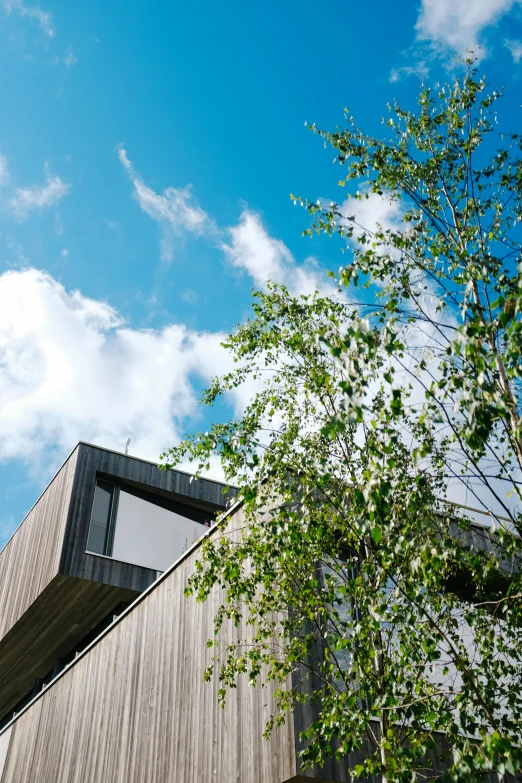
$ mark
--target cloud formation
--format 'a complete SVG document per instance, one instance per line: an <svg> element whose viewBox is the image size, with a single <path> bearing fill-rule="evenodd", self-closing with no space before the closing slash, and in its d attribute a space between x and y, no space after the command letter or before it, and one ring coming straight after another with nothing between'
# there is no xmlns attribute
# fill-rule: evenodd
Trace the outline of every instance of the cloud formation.
<svg viewBox="0 0 522 783"><path fill-rule="evenodd" d="M55 31L52 14L37 7L28 7L23 4L22 0L4 0L4 9L9 14L16 12L21 16L33 19L37 21L45 35L50 38L55 37Z"/></svg>
<svg viewBox="0 0 522 783"><path fill-rule="evenodd" d="M67 68L71 68L73 65L77 63L77 59L73 52L71 47L69 47L66 52L64 59L63 57L63 62L66 66Z"/></svg>
<svg viewBox="0 0 522 783"><path fill-rule="evenodd" d="M196 412L198 396L191 379L195 375L206 381L228 367L229 357L220 346L224 334L193 331L177 323L157 330L133 329L125 325L119 313L106 303L88 298L78 291L69 292L49 274L33 269L22 271L7 271L0 278L0 459L19 458L34 460L49 447L64 453L82 439L121 450L127 438L132 437L133 450L141 456L156 459L164 448L173 445L179 438L182 421Z"/></svg>
<svg viewBox="0 0 522 783"><path fill-rule="evenodd" d="M230 244L222 243L221 247L225 253L228 261L234 266L243 268L250 274L257 286L264 287L269 279L277 283L284 283L288 275L288 267L294 263L292 254L283 242L269 236L263 226L259 215L248 210L244 210L237 225L228 229Z"/></svg>
<svg viewBox="0 0 522 783"><path fill-rule="evenodd" d="M26 188L18 188L10 203L13 214L20 220L26 220L32 211L45 209L56 204L70 192L70 185L62 180L59 176L51 174L47 166L44 169L46 176L46 183L43 185L36 185Z"/></svg>
<svg viewBox="0 0 522 783"><path fill-rule="evenodd" d="M465 55L466 51L472 50L478 55L478 48L482 46L482 56L487 56L483 34L485 29L495 24L517 5L521 4L522 0L422 0L419 16L416 26L417 39L429 42L437 50L449 50L459 55Z"/></svg>
<svg viewBox="0 0 522 783"><path fill-rule="evenodd" d="M172 261L174 253L175 241L185 233L207 237L222 250L231 266L244 269L252 278L256 287L266 289L267 280L286 285L293 294L308 294L319 288L323 294L335 292L335 288L313 258L307 258L303 264L297 264L291 252L283 242L270 236L264 226L259 214L247 208L242 211L238 224L227 228L220 228L210 216L201 208L191 192L190 186L183 188L168 187L161 195L145 184L129 159L125 149L121 144L118 149L118 156L134 186L134 195L143 211L159 224L161 230L160 257L162 261Z"/></svg>
<svg viewBox="0 0 522 783"><path fill-rule="evenodd" d="M288 247L280 240L275 239L268 234L259 215L251 210L244 210L237 225L229 228L225 232L229 240L222 242L220 246L230 264L235 267L243 268L252 278L257 288L266 289L267 280L280 284L284 284L293 295L309 294L318 289L325 295L336 293L336 288L314 259L310 257L305 260L304 264L296 264L295 259Z"/></svg>
<svg viewBox="0 0 522 783"><path fill-rule="evenodd" d="M200 382L208 383L211 378L232 368L232 357L220 346L225 336L222 332L200 332L179 324L170 324L160 329L134 329L125 324L119 313L106 302L90 299L78 291L69 292L49 274L33 269L0 274L0 459L36 458L51 448L62 455L81 439L121 450L129 436L136 453L154 460L167 447L178 442L183 432L198 426L189 419L197 414ZM285 244L269 235L258 214L244 209L238 224L221 232L211 228L229 264L248 273L257 287L265 288L268 278L285 285L295 294L312 292L317 287L324 293L335 293L335 287L312 258L298 265ZM137 196L154 217L159 209L187 231L200 230L199 211L188 205L173 207L173 197L159 196L141 183L121 149L122 161L134 179ZM18 191L13 209L22 217L32 209L53 203L68 191L51 177L45 187ZM228 396L235 413L240 415L254 388L249 384ZM203 212L205 225L213 225Z"/></svg>
<svg viewBox="0 0 522 783"><path fill-rule="evenodd" d="M342 215L353 217L354 236L360 236L365 232L375 232L378 226L385 231L400 231L405 229L402 222L403 208L400 201L384 197L372 192L368 192L361 199L351 198L346 199L341 206Z"/></svg>
<svg viewBox="0 0 522 783"><path fill-rule="evenodd" d="M519 63L522 58L522 40L515 40L509 39L505 41L506 48L508 48L512 56L515 63Z"/></svg>
<svg viewBox="0 0 522 783"><path fill-rule="evenodd" d="M158 223L161 231L160 248L160 256L162 261L172 261L174 252L174 239L184 231L192 233L198 236L214 232L214 225L207 214L199 205L192 195L190 184L183 188L168 187L161 195L146 185L131 163L124 148L121 144L118 149L118 156L128 175L134 187L134 195L142 210Z"/></svg>

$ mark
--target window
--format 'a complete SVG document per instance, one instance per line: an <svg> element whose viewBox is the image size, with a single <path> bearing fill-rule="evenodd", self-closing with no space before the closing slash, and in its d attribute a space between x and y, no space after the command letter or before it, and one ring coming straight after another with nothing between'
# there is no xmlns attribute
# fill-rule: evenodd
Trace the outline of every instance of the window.
<svg viewBox="0 0 522 783"><path fill-rule="evenodd" d="M114 525L116 498L116 488L114 484L98 479L96 485L87 544L87 550L94 553L110 556L112 549L113 529Z"/></svg>
<svg viewBox="0 0 522 783"><path fill-rule="evenodd" d="M112 476L104 477L99 476L96 481L86 548L88 552L157 571L165 571L194 542L207 531L213 511L184 504L173 492L152 492L134 485L112 481Z"/></svg>

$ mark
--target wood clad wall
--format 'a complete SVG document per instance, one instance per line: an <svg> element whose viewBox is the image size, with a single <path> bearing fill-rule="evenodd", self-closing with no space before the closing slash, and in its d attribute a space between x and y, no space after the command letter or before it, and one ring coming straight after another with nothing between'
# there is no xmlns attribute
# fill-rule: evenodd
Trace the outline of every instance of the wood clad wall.
<svg viewBox="0 0 522 783"><path fill-rule="evenodd" d="M137 592L96 582L64 576L59 574L51 582L15 625L0 642L0 721L33 689L36 681L47 676L61 656L66 656L103 620L122 603L129 604L138 596Z"/></svg>
<svg viewBox="0 0 522 783"><path fill-rule="evenodd" d="M212 654L205 643L213 634L213 618L221 597L218 591L202 605L184 597L183 590L197 554L193 553L167 576L39 698L12 726L11 740L1 783L185 783L282 783L296 776L294 729L291 719L267 741L261 735L272 706L270 689L250 688L244 680L231 692L225 710L218 706L216 694L219 683L204 684L201 675ZM236 631L227 628L224 633L245 639L251 630L242 626Z"/></svg>
<svg viewBox="0 0 522 783"><path fill-rule="evenodd" d="M6 634L51 581L58 572L78 453L76 448L24 520L0 554L0 640Z"/></svg>

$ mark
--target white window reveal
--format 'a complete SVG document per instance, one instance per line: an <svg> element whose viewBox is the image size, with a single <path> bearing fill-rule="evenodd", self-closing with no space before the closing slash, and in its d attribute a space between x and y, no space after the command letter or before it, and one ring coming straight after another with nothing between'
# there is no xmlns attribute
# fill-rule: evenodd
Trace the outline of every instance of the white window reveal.
<svg viewBox="0 0 522 783"><path fill-rule="evenodd" d="M112 550L112 557L117 560L134 564L164 572L191 544L205 533L207 528L204 524L130 493L121 486L117 507Z"/></svg>

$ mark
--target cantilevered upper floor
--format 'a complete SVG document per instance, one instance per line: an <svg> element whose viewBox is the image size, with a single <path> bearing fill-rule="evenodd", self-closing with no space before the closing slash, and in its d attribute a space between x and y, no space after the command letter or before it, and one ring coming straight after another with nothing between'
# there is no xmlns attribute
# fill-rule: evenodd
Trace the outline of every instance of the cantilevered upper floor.
<svg viewBox="0 0 522 783"><path fill-rule="evenodd" d="M205 479L194 480L190 475L174 470L161 470L153 463L83 443L79 443L0 553L0 726L37 693L123 609L156 580L205 530L235 494L232 489L225 496L223 484Z"/></svg>

